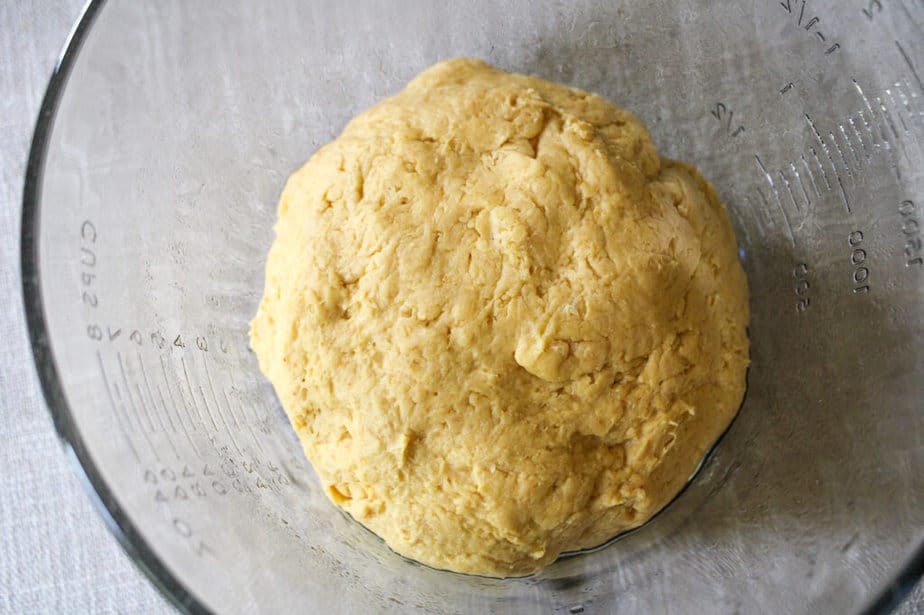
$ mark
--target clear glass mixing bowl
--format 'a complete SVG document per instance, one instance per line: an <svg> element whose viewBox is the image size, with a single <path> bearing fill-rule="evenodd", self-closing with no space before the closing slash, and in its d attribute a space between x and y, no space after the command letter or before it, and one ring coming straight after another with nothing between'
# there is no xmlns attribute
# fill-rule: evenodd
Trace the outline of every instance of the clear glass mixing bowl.
<svg viewBox="0 0 924 615"><path fill-rule="evenodd" d="M166 593L188 611L245 612L473 612L840 613L882 608L920 572L924 505L924 268L921 241L924 219L924 6L919 2L782 0L733 3L669 0L638 2L568 1L365 2L299 1L193 3L93 2L74 32L42 108L28 171L23 227L24 290L38 369L55 422L126 548ZM593 553L566 558L532 578L502 581L439 572L402 559L327 503L247 345L247 326L260 295L276 200L286 176L351 118L437 60L463 55L594 91L632 110L648 124L663 155L696 162L729 206L753 293L753 356L747 400L739 416L691 486L649 525Z"/></svg>

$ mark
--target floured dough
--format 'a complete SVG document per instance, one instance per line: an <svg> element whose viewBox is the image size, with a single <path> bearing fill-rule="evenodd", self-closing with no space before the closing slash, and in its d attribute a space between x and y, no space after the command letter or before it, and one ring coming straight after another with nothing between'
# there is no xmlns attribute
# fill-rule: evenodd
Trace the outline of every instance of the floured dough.
<svg viewBox="0 0 924 615"><path fill-rule="evenodd" d="M265 294L252 326L252 344L331 499L402 554L438 568L494 576L525 575L551 563L561 552L594 546L649 519L677 493L735 414L743 396L748 355L748 293L729 220L713 189L691 165L660 159L645 127L631 114L589 93L495 69L480 61L459 58L432 66L397 94L351 120L339 138L317 151L287 182L278 210L277 236L267 259Z"/></svg>

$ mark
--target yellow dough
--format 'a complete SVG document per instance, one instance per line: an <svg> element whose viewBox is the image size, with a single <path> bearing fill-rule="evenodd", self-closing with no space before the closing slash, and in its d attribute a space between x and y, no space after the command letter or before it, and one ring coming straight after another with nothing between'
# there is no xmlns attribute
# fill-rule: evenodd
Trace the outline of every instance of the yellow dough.
<svg viewBox="0 0 924 615"><path fill-rule="evenodd" d="M660 159L645 127L633 115L594 95L534 78L503 72L477 60L457 59L431 66L401 92L354 118L335 141L321 148L288 181L279 203L275 242L268 255L265 293L250 332L253 347L330 498L403 555L435 567L490 576L519 576L537 571L565 551L595 546L624 530L643 524L677 493L733 417L743 397L748 356L748 291L729 220L713 189L690 164Z"/></svg>

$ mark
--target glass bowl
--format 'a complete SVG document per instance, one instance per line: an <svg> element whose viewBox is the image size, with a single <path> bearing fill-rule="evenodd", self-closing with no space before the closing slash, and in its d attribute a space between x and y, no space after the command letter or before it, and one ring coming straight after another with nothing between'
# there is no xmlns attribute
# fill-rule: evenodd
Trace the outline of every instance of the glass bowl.
<svg viewBox="0 0 924 615"><path fill-rule="evenodd" d="M168 596L186 612L324 611L523 612L798 613L887 610L921 572L924 523L924 271L921 236L924 219L924 41L921 3L748 2L731 4L660 0L649 2L329 2L227 0L220 3L90 3L67 45L42 106L28 168L23 219L24 293L36 363L55 424L126 550ZM258 302L277 198L286 177L351 118L436 61L462 55L596 92L637 114L648 125L663 156L691 161L710 179L729 208L752 291L752 359L747 400L734 423L692 484L653 521L603 548L563 559L526 580L494 580L432 570L401 558L327 502L247 344L247 324Z"/></svg>

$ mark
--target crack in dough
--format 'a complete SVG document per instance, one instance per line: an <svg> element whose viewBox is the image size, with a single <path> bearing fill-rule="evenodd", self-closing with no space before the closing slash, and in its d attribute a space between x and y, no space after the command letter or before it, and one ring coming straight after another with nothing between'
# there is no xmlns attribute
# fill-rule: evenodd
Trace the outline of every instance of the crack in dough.
<svg viewBox="0 0 924 615"><path fill-rule="evenodd" d="M733 417L743 397L748 356L748 291L729 220L711 185L690 165L660 158L645 127L633 115L592 94L533 78L504 72L474 59L457 59L435 65L411 81L406 89L356 117L287 181L279 206L276 238L267 258L265 293L251 329L251 342L330 498L402 554L435 567L492 576L533 574L565 551L591 547L646 521L676 494Z"/></svg>

